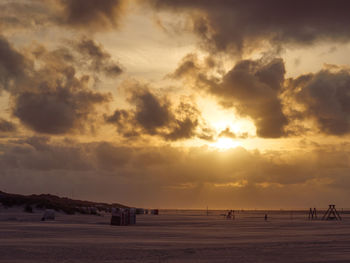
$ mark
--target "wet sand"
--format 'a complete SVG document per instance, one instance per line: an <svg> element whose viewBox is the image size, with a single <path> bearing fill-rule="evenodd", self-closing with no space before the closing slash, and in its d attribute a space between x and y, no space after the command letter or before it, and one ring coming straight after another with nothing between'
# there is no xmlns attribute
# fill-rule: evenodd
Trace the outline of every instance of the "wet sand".
<svg viewBox="0 0 350 263"><path fill-rule="evenodd" d="M213 211L207 216L205 211L160 211L160 215L137 215L137 225L129 226L109 226L110 216L72 215L56 214L56 220L40 222L41 211L29 214L11 209L1 209L0 214L0 263L25 262L68 262L172 262L350 262L350 215L343 214L343 221L307 221L307 211L300 212L276 211L268 213L268 221L264 220L264 211L248 211L237 213L235 220L227 220L221 215L224 211Z"/></svg>

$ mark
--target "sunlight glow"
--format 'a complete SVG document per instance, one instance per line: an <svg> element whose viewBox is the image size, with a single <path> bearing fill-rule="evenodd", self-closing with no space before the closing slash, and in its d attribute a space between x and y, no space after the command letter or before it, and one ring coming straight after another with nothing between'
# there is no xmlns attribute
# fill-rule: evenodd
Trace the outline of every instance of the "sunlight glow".
<svg viewBox="0 0 350 263"><path fill-rule="evenodd" d="M229 187L240 188L245 186L249 183L248 182L247 180L240 180L240 181L225 183L218 184L214 184L215 187Z"/></svg>
<svg viewBox="0 0 350 263"><path fill-rule="evenodd" d="M233 148L237 148L235 147L241 146L241 143L237 141L235 141L229 138L220 138L214 143L210 144L211 147L216 148L222 150L227 150Z"/></svg>

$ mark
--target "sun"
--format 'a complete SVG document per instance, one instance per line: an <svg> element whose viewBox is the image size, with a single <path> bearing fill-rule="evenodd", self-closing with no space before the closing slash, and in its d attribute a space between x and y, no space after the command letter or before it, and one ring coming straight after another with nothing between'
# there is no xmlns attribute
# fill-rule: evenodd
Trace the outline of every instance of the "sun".
<svg viewBox="0 0 350 263"><path fill-rule="evenodd" d="M216 148L220 150L227 150L233 148L235 148L241 145L241 143L237 141L235 141L229 138L223 137L224 138L220 138L214 143L210 144L211 147Z"/></svg>

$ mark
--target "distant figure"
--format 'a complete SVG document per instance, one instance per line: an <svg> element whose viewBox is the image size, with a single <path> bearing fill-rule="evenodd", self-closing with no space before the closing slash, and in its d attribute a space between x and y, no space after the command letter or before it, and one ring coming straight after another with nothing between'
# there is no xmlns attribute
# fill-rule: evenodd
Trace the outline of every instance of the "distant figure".
<svg viewBox="0 0 350 263"><path fill-rule="evenodd" d="M309 214L308 219L310 220L317 219L316 210L316 208L312 209L311 207L309 210Z"/></svg>
<svg viewBox="0 0 350 263"><path fill-rule="evenodd" d="M264 217L265 221L267 221L267 215L266 213Z"/></svg>
<svg viewBox="0 0 350 263"><path fill-rule="evenodd" d="M235 219L234 210L228 210L226 215L226 219L233 219L234 220Z"/></svg>
<svg viewBox="0 0 350 263"><path fill-rule="evenodd" d="M226 217L226 219L231 219L232 214L232 210L228 210Z"/></svg>

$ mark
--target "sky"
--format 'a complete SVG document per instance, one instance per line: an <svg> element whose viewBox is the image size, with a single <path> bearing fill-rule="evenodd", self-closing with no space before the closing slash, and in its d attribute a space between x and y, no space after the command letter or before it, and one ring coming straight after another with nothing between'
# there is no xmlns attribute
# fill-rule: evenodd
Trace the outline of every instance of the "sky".
<svg viewBox="0 0 350 263"><path fill-rule="evenodd" d="M24 194L50 193L77 199L120 203L131 206L155 208L272 209L326 207L331 203L350 208L350 55L350 2L345 0L326 1L230 0L0 0L0 191Z"/></svg>

